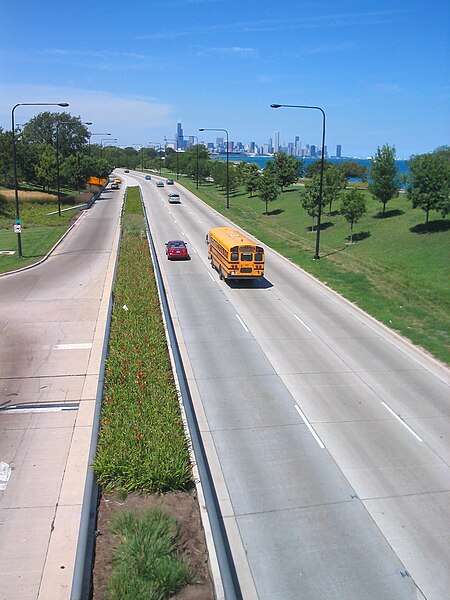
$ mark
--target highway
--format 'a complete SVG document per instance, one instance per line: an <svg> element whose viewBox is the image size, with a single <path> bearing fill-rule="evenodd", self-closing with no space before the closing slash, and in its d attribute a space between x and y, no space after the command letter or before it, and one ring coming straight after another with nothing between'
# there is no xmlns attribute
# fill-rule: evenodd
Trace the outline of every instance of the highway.
<svg viewBox="0 0 450 600"><path fill-rule="evenodd" d="M123 190L115 192L107 189L91 208L82 214L68 235L41 265L0 278L0 600L66 600L70 597L85 485L94 413L109 302L119 238L119 221ZM26 235L23 248L26 255Z"/></svg>
<svg viewBox="0 0 450 600"><path fill-rule="evenodd" d="M450 583L449 372L442 366L267 248L264 282L222 283L207 261L205 235L211 227L228 225L228 221L179 185L160 188L139 176L127 177L128 184L140 183L170 300L172 314L215 479L244 598L266 600L362 599L366 600L420 598L439 600L449 597ZM192 258L189 262L166 261L163 244L170 239L185 239ZM181 205L169 205L166 195L174 189L180 193Z"/></svg>
<svg viewBox="0 0 450 600"><path fill-rule="evenodd" d="M124 182L141 187L162 271L177 336L245 600L396 600L411 599L444 600L450 597L449 371L271 250L266 248L266 277L262 282L223 283L207 261L205 235L210 228L230 223L178 184L156 188L157 176L147 182L141 174L119 172ZM70 592L105 327L117 245L122 191L107 191L42 265L0 280L0 600L66 600ZM188 262L167 261L164 244L170 239L185 239L192 257ZM169 205L168 192L179 191L181 204Z"/></svg>

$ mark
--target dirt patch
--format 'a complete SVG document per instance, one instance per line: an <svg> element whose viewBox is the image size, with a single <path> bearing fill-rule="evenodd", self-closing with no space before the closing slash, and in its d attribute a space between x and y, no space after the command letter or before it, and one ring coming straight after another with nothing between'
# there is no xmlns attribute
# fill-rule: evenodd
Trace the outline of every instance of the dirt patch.
<svg viewBox="0 0 450 600"><path fill-rule="evenodd" d="M172 597L177 600L214 600L213 586L211 581L207 548L196 494L194 490L190 492L170 493L158 495L131 494L123 500L113 494L102 494L99 504L97 526L99 534L96 540L95 556L93 574L93 600L104 600L106 583L112 572L112 559L114 551L118 546L119 538L110 531L110 521L113 514L121 511L128 510L139 516L143 514L149 506L157 506L162 508L170 515L177 519L180 529L180 536L178 544L179 551L188 557L191 569L194 576L194 582Z"/></svg>

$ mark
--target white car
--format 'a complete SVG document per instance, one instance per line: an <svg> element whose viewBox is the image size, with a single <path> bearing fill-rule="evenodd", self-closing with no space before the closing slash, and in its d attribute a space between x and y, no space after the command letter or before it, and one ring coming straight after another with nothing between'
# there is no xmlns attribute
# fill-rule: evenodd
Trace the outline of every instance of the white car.
<svg viewBox="0 0 450 600"><path fill-rule="evenodd" d="M168 195L168 199L169 203L181 203L180 197L178 193L171 193Z"/></svg>

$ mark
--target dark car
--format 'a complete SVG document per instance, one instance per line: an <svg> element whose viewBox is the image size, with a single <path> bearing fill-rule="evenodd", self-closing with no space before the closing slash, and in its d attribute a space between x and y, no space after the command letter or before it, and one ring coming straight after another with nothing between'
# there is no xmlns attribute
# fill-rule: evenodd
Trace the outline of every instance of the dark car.
<svg viewBox="0 0 450 600"><path fill-rule="evenodd" d="M160 181L158 181L156 185L158 186L156 187L164 187L164 182Z"/></svg>
<svg viewBox="0 0 450 600"><path fill-rule="evenodd" d="M145 175L145 179L147 180L151 180L151 176L149 175Z"/></svg>
<svg viewBox="0 0 450 600"><path fill-rule="evenodd" d="M181 203L180 197L178 193L170 193L168 196L168 202L171 203Z"/></svg>
<svg viewBox="0 0 450 600"><path fill-rule="evenodd" d="M119 184L115 182L114 181L111 185L111 189L119 189Z"/></svg>
<svg viewBox="0 0 450 600"><path fill-rule="evenodd" d="M169 260L176 259L189 259L189 254L185 242L180 240L173 240L166 243L166 255Z"/></svg>
<svg viewBox="0 0 450 600"><path fill-rule="evenodd" d="M174 185L174 183L173 179L167 179L166 182L166 184L170 185Z"/></svg>
<svg viewBox="0 0 450 600"><path fill-rule="evenodd" d="M129 170L128 169L124 169L125 174L126 173L129 173Z"/></svg>

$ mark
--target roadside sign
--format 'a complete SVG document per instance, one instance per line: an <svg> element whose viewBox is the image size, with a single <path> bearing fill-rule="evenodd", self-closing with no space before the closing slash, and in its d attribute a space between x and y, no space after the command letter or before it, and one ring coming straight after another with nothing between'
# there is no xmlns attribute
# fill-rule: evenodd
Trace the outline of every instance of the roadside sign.
<svg viewBox="0 0 450 600"><path fill-rule="evenodd" d="M21 225L19 224L14 224L14 233L19 234L21 233Z"/></svg>

